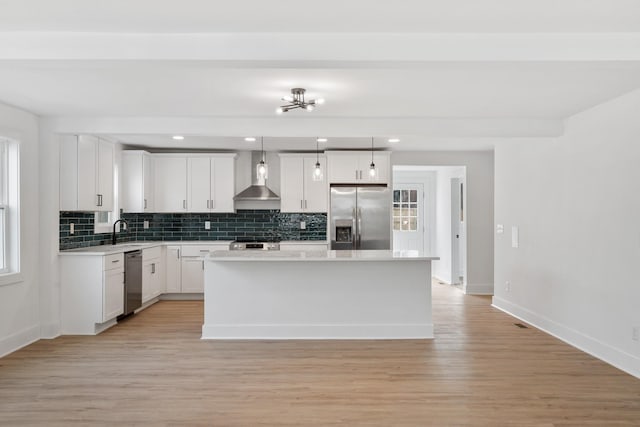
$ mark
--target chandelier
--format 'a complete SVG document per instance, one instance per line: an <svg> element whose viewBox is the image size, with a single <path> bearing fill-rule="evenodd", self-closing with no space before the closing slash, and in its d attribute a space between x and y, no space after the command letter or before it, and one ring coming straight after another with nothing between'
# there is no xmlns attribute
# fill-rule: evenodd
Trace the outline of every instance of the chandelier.
<svg viewBox="0 0 640 427"><path fill-rule="evenodd" d="M316 105L320 105L324 103L324 99L309 100L305 100L305 88L291 88L291 96L286 96L280 99L289 103L281 106L276 109L276 114L281 114L289 111L295 109L299 108L304 109L308 111L313 111Z"/></svg>

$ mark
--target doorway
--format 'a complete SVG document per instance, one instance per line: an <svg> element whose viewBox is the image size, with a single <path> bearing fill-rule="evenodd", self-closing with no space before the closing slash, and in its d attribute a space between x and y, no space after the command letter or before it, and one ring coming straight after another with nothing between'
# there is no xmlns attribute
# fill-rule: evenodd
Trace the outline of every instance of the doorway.
<svg viewBox="0 0 640 427"><path fill-rule="evenodd" d="M452 285L460 285L464 291L467 281L467 231L468 213L466 195L466 168L462 166L406 166L394 165L393 170L393 250L414 250L421 247L424 252L441 258L432 263L432 275L440 282Z"/></svg>

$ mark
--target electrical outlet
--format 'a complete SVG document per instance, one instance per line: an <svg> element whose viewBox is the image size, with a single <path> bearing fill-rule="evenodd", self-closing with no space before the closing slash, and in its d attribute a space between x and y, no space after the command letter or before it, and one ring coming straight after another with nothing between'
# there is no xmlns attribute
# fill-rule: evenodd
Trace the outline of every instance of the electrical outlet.
<svg viewBox="0 0 640 427"><path fill-rule="evenodd" d="M506 281L505 284L505 291L510 292L511 288L511 284L510 281Z"/></svg>
<svg viewBox="0 0 640 427"><path fill-rule="evenodd" d="M211 228L211 222L209 221L205 221L204 226L205 230L210 230Z"/></svg>
<svg viewBox="0 0 640 427"><path fill-rule="evenodd" d="M635 341L640 341L640 327L636 327L638 326L632 328L632 339Z"/></svg>
<svg viewBox="0 0 640 427"><path fill-rule="evenodd" d="M148 220L144 220L143 223L143 229L148 229L149 227L149 222Z"/></svg>
<svg viewBox="0 0 640 427"><path fill-rule="evenodd" d="M75 233L75 225L74 223L70 223L69 230L70 235L74 235Z"/></svg>
<svg viewBox="0 0 640 427"><path fill-rule="evenodd" d="M301 230L305 230L306 228L306 223L305 221L301 221L300 224L300 228Z"/></svg>
<svg viewBox="0 0 640 427"><path fill-rule="evenodd" d="M504 232L504 228L503 224L497 224L496 227L496 233L499 234L503 234Z"/></svg>

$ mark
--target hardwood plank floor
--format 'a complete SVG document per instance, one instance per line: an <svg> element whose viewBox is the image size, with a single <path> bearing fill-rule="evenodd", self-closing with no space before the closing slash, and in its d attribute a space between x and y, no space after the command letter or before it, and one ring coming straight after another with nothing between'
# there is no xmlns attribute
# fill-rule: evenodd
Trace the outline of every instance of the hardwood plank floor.
<svg viewBox="0 0 640 427"><path fill-rule="evenodd" d="M490 297L466 296L451 286L434 284L435 341L306 341L215 342L199 340L203 314L202 302L165 301L157 304L97 337L65 337L40 341L0 360L0 425L201 425L224 426L295 425L379 425L600 426L640 425L640 381L534 328L520 329L513 325L518 320L490 307Z"/></svg>

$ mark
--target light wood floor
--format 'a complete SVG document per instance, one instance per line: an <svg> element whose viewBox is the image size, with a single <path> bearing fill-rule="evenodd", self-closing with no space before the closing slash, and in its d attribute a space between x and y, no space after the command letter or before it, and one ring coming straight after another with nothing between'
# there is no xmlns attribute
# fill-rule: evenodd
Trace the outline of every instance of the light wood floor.
<svg viewBox="0 0 640 427"><path fill-rule="evenodd" d="M40 341L0 360L0 425L77 425L118 424L244 426L269 425L436 425L601 426L640 425L640 381L533 328L520 329L513 325L518 321L490 307L490 298L466 296L450 286L434 284L434 315L436 338L431 341L345 341L215 342L199 340L203 313L202 302L162 302L96 337L67 337Z"/></svg>

